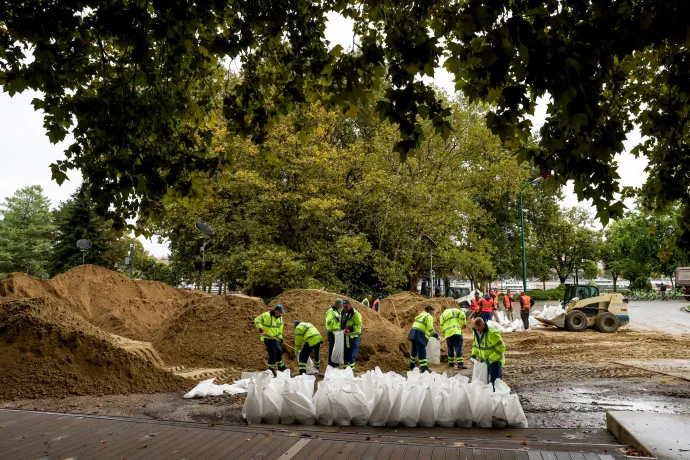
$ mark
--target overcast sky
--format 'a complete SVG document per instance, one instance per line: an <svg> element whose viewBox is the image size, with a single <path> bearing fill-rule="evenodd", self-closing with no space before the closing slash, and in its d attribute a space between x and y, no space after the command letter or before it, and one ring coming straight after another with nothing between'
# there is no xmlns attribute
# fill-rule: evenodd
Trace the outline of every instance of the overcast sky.
<svg viewBox="0 0 690 460"><path fill-rule="evenodd" d="M59 186L51 180L50 164L62 158L64 150L71 140L55 145L50 143L45 133L42 114L34 111L30 101L40 95L34 92L26 91L11 98L5 92L0 92L0 200L11 195L19 188L31 185L41 185L54 206L67 199L77 189L81 182L81 174L75 170L69 175L70 180ZM637 159L625 152L617 158L622 185L638 186L645 182L647 175L644 171L647 164L647 159ZM340 43L346 50L352 47L351 21L336 15L331 15L326 35L332 46ZM451 75L443 69L438 69L433 80L436 85L451 94L455 91ZM140 238L148 251L157 256L167 255L168 251L167 245L159 243L157 239L147 240ZM571 184L565 191L564 206L583 205L588 207L588 203L578 203ZM537 128L543 121L546 108L544 103L538 107L533 122ZM640 141L640 133L632 133L625 144L627 152Z"/></svg>

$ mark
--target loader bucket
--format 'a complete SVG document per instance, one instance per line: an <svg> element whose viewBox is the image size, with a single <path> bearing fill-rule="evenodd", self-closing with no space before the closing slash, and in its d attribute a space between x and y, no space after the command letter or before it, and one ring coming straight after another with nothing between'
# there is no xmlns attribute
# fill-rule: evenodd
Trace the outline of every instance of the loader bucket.
<svg viewBox="0 0 690 460"><path fill-rule="evenodd" d="M538 318L535 318L539 321L545 324L555 326L564 329L565 327L565 321L566 315L567 314L563 313L558 316L550 320Z"/></svg>

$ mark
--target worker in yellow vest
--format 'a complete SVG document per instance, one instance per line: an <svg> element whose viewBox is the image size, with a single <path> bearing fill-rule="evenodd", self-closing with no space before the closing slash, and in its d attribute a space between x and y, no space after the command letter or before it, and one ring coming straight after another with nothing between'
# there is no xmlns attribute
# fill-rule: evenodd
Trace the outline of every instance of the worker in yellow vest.
<svg viewBox="0 0 690 460"><path fill-rule="evenodd" d="M456 363L460 369L464 369L468 368L464 365L463 352L463 341L462 330L465 326L467 322L465 313L461 310L457 308L446 308L443 312L440 318L440 328L446 339L446 343L448 352L448 359L449 367L454 367Z"/></svg>
<svg viewBox="0 0 690 460"><path fill-rule="evenodd" d="M295 353L298 357L299 369L299 374L306 374L307 363L312 353L314 357L313 361L317 371L320 370L320 348L323 341L322 337L317 328L310 323L306 322L302 322L299 320L294 320L295 332Z"/></svg>
<svg viewBox="0 0 690 460"><path fill-rule="evenodd" d="M283 327L283 321L284 307L281 305L276 305L273 309L258 316L254 320L255 325L261 334L260 340L265 344L268 355L268 367L276 376L276 365L279 371L284 371L286 368L282 359Z"/></svg>
<svg viewBox="0 0 690 460"><path fill-rule="evenodd" d="M426 354L426 347L430 337L439 338L433 326L433 317L431 313L435 309L432 305L428 305L423 313L419 314L415 319L408 337L411 343L410 360L410 370L414 369L416 363L416 359L418 358L421 372L428 372L428 364Z"/></svg>
<svg viewBox="0 0 690 460"><path fill-rule="evenodd" d="M355 368L355 364L362 338L362 332L363 326L361 313L355 310L348 299L343 301L343 313L341 317L341 329L345 332L344 365L351 368L354 374Z"/></svg>
<svg viewBox="0 0 690 460"><path fill-rule="evenodd" d="M329 309L326 314L326 328L328 340L328 365L335 368L339 368L339 365L331 361L331 357L335 341L335 333L341 330L341 309L344 301L340 298L336 298L334 304Z"/></svg>

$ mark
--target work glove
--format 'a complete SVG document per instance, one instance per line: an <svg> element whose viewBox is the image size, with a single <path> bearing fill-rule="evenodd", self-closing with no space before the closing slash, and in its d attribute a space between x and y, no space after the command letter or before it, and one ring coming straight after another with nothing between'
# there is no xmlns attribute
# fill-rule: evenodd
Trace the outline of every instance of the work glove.
<svg viewBox="0 0 690 460"><path fill-rule="evenodd" d="M351 332L349 328L346 328L345 331L346 334L349 334Z"/></svg>
<svg viewBox="0 0 690 460"><path fill-rule="evenodd" d="M263 335L264 331L262 328L261 328L259 329L260 333L262 333Z"/></svg>
<svg viewBox="0 0 690 460"><path fill-rule="evenodd" d="M439 337L438 333L434 333L433 335L432 333L432 337L433 337L437 339L439 338Z"/></svg>
<svg viewBox="0 0 690 460"><path fill-rule="evenodd" d="M279 341L282 345L283 343L283 339L279 339Z"/></svg>
<svg viewBox="0 0 690 460"><path fill-rule="evenodd" d="M470 358L471 359L475 359L476 361L476 356L475 355L471 355Z"/></svg>

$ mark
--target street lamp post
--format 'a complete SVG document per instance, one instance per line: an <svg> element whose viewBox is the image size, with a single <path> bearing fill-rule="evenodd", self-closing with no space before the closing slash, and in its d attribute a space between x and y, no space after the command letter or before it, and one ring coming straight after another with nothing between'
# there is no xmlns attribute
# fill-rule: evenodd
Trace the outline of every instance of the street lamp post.
<svg viewBox="0 0 690 460"><path fill-rule="evenodd" d="M524 220L523 197L523 193L526 188L530 185L535 184L545 179L541 176L526 182L522 187L520 193L520 203L521 225L522 254L523 281L523 292L527 293L526 270L526 258L525 241Z"/></svg>
<svg viewBox="0 0 690 460"><path fill-rule="evenodd" d="M200 232L205 235L205 239L203 244L201 248L202 258L202 289L205 293L205 271L206 267L205 254L205 249L207 245L211 240L211 236L214 232L212 227L206 223L202 221L197 221L195 225Z"/></svg>

